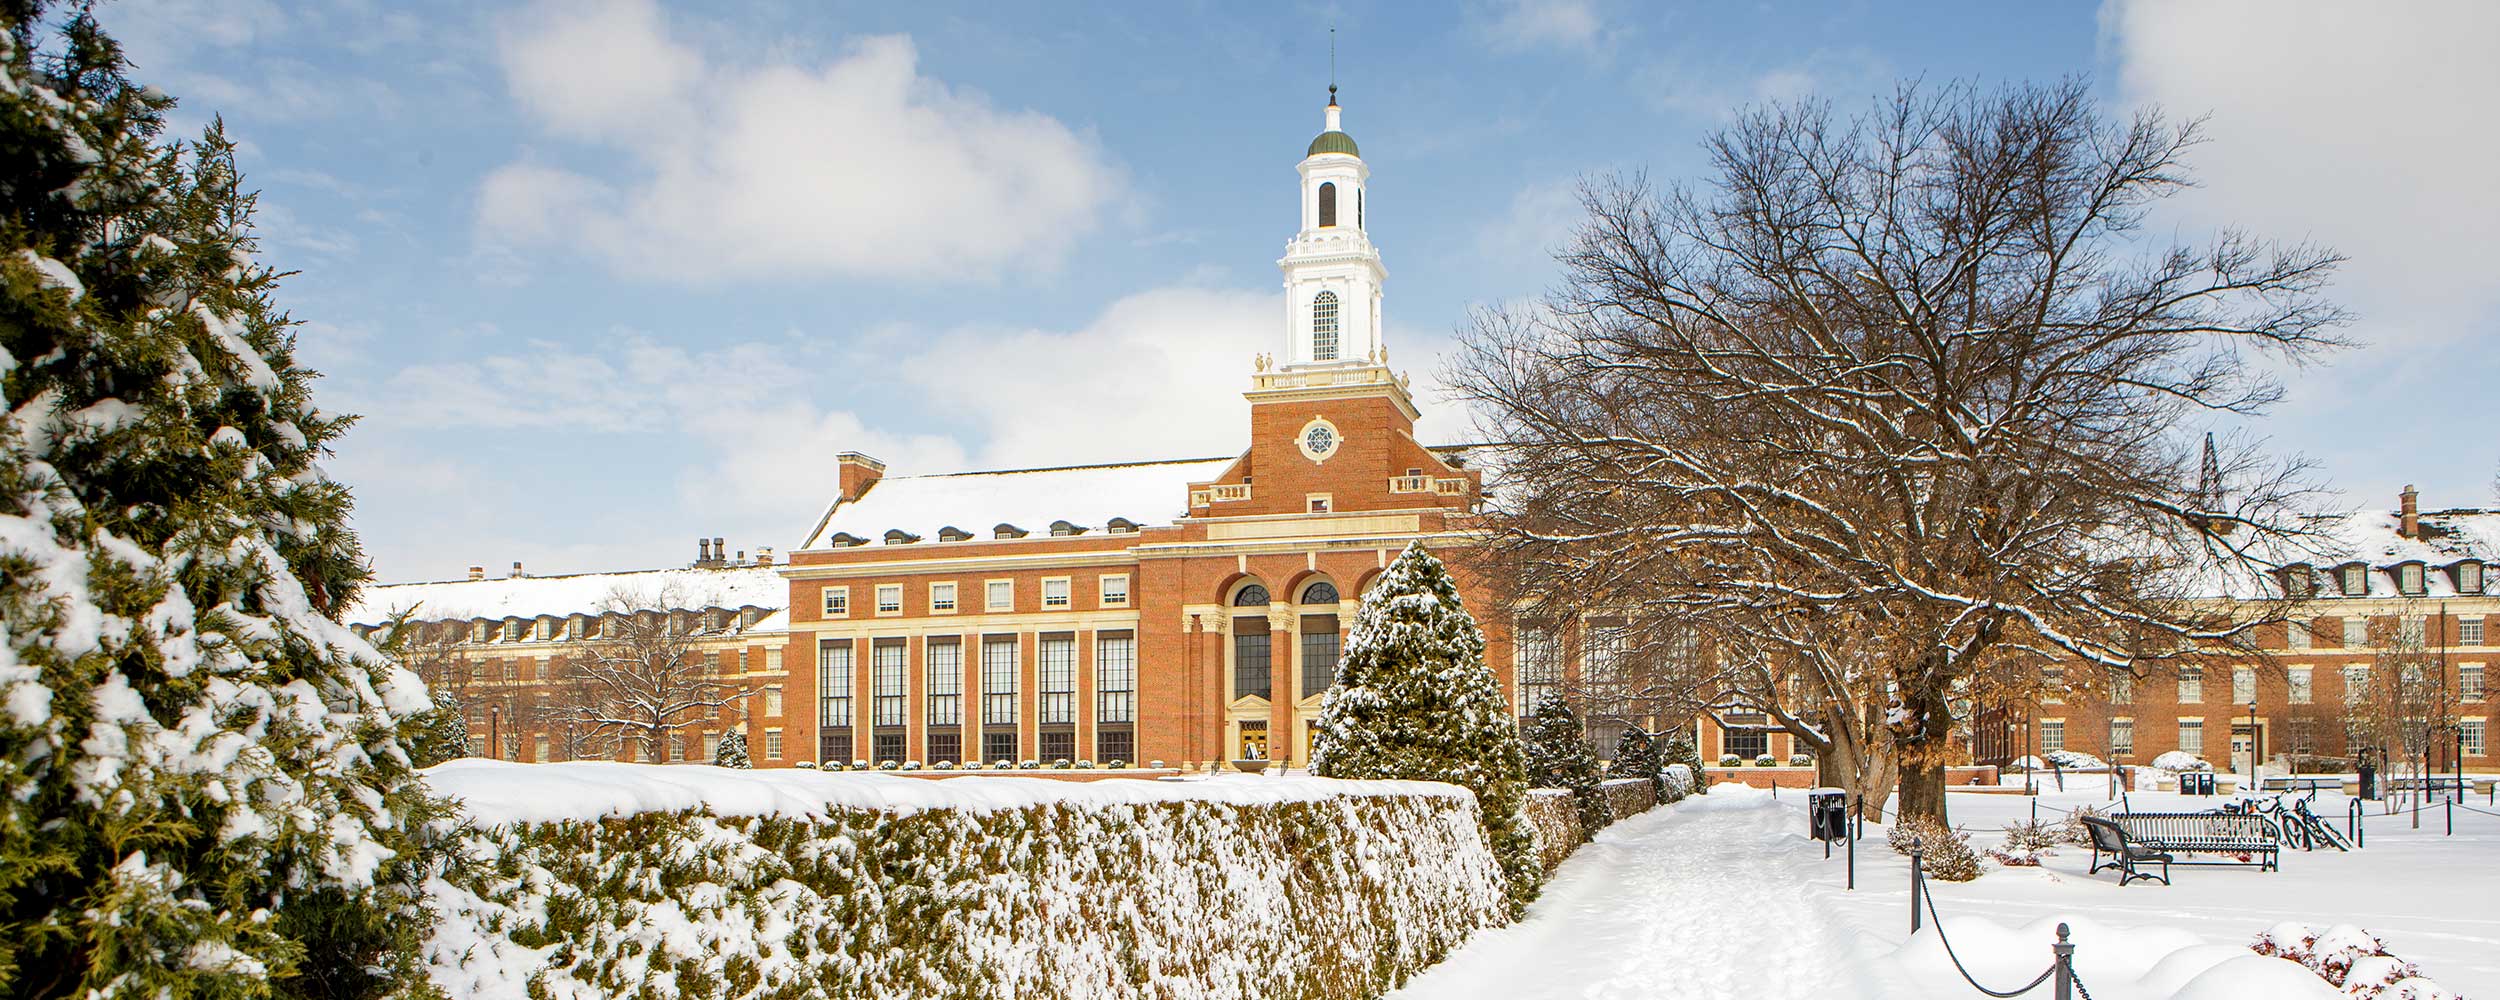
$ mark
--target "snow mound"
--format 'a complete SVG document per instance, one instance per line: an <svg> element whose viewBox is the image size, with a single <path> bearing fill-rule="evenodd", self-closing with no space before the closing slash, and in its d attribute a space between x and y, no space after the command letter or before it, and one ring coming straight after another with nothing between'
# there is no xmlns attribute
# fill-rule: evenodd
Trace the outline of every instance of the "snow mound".
<svg viewBox="0 0 2500 1000"><path fill-rule="evenodd" d="M869 772L828 772L812 770L742 770L699 765L661 765L587 761L535 764L469 758L448 762L421 772L433 791L461 800L464 814L487 826L602 819L647 813L704 811L719 817L820 817L840 808L907 814L937 808L981 814L1053 803L1121 805L1184 801L1241 804L1268 804L1358 796L1469 797L1466 789L1443 783L1233 775L1190 781L1130 780L1066 782L1040 778L972 776L944 779L915 778Z"/></svg>
<svg viewBox="0 0 2500 1000"><path fill-rule="evenodd" d="M2152 762L2152 766L2158 769L2175 772L2190 771L2207 771L2213 769L2209 763L2198 757L2181 751L2174 750L2158 755Z"/></svg>
<svg viewBox="0 0 2500 1000"><path fill-rule="evenodd" d="M1911 938L1892 956L1908 979L1938 997L1982 996L1966 984L1952 961L1954 955L1980 984L2000 992L2021 986L2049 967L2058 924L2069 925L2076 977L2100 1000L2342 1000L2342 994L2299 963L2257 954L2242 946L2212 944L2187 931L2164 926L2132 927L2112 925L2076 915L2059 915L2011 928L1980 917L1946 917L1941 930L1953 949L1951 957L1933 925Z"/></svg>

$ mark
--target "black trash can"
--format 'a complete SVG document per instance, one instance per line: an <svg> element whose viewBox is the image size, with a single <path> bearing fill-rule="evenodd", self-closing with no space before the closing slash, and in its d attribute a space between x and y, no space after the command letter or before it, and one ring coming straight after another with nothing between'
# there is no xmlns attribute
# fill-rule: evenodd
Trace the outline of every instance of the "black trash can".
<svg viewBox="0 0 2500 1000"><path fill-rule="evenodd" d="M1825 842L1845 839L1847 835L1847 797L1844 790L1832 788L1817 788L1809 792L1808 812L1811 838Z"/></svg>
<svg viewBox="0 0 2500 1000"><path fill-rule="evenodd" d="M2358 766L2358 786L2359 798L2367 800L2375 800L2379 798L2377 783L2377 768L2372 764L2365 761Z"/></svg>

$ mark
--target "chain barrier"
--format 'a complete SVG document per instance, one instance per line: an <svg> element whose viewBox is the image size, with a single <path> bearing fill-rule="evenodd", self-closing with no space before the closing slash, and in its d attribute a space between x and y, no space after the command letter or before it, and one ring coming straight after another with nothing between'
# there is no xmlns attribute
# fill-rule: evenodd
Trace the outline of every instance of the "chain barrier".
<svg viewBox="0 0 2500 1000"><path fill-rule="evenodd" d="M1923 878L1915 880L1914 890L1920 898L1912 901L1914 922L1918 905L1922 901L1946 953L1956 970L1971 987L1988 996L2003 1000L2027 994L2060 973L2064 973L2058 992L2062 999L2065 995L2065 986L2070 982L2079 988L2081 984L2073 971L2071 958L2073 947L2069 939L2069 927L2062 922L2058 927L2058 941L2053 947L2054 958L2048 967L2026 985L2010 991L1995 990L1978 982L1961 962L1946 933L1941 917ZM2087 990L2084 1000L2091 1000Z"/></svg>

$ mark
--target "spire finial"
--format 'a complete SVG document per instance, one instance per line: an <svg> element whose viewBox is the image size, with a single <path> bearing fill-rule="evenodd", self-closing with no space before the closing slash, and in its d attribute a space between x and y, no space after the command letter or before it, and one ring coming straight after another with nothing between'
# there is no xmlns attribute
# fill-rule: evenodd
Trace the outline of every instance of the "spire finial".
<svg viewBox="0 0 2500 1000"><path fill-rule="evenodd" d="M1329 106L1334 107L1338 104L1336 98L1338 88L1336 81L1336 28L1332 25L1329 30L1330 63Z"/></svg>

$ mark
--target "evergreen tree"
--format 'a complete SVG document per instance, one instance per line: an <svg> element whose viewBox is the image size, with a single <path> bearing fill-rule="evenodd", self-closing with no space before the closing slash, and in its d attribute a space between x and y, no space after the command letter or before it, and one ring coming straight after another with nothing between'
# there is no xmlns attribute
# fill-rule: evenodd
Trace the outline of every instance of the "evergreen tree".
<svg viewBox="0 0 2500 1000"><path fill-rule="evenodd" d="M1611 821L1611 811L1598 786L1603 777L1598 759L1584 737L1580 723L1561 694L1549 694L1541 700L1524 736L1527 774L1531 787L1568 789L1572 791L1584 833L1592 835Z"/></svg>
<svg viewBox="0 0 2500 1000"><path fill-rule="evenodd" d="M753 769L747 741L741 729L732 729L727 732L717 745L714 762L716 766L739 769Z"/></svg>
<svg viewBox="0 0 2500 1000"><path fill-rule="evenodd" d="M1639 778L1650 782L1663 801L1664 783L1660 773L1663 763L1660 754L1660 746L1650 733L1636 725L1627 725L1619 738L1616 753L1609 770L1610 777Z"/></svg>
<svg viewBox="0 0 2500 1000"><path fill-rule="evenodd" d="M347 516L351 498L316 463L348 422L312 406L311 373L294 364L291 322L270 299L279 273L254 261L251 209L220 126L196 142L158 142L169 97L127 81L119 49L80 8L49 32L40 0L0 4L0 320L0 722L0 995L15 997L347 997L430 992L415 970L415 946L427 923L419 891L443 809L414 777L400 737L403 719L429 708L423 685L333 618L368 576Z"/></svg>
<svg viewBox="0 0 2500 1000"><path fill-rule="evenodd" d="M1706 794L1708 779L1695 743L1687 736L1679 734L1666 740L1660 754L1662 765L1684 764L1689 770L1693 781L1691 794Z"/></svg>
<svg viewBox="0 0 2500 1000"><path fill-rule="evenodd" d="M464 709L456 695L446 690L434 693L432 708L409 719L405 741L412 766L422 768L471 755L471 738L466 722Z"/></svg>
<svg viewBox="0 0 2500 1000"><path fill-rule="evenodd" d="M1475 793L1489 845L1505 871L1515 914L1533 898L1543 874L1521 812L1525 786L1522 746L1498 680L1483 660L1483 634L1462 603L1447 569L1418 542L1410 545L1380 576L1363 598L1350 628L1334 685L1326 693L1313 737L1311 773L1336 778L1434 780L1462 785Z"/></svg>

